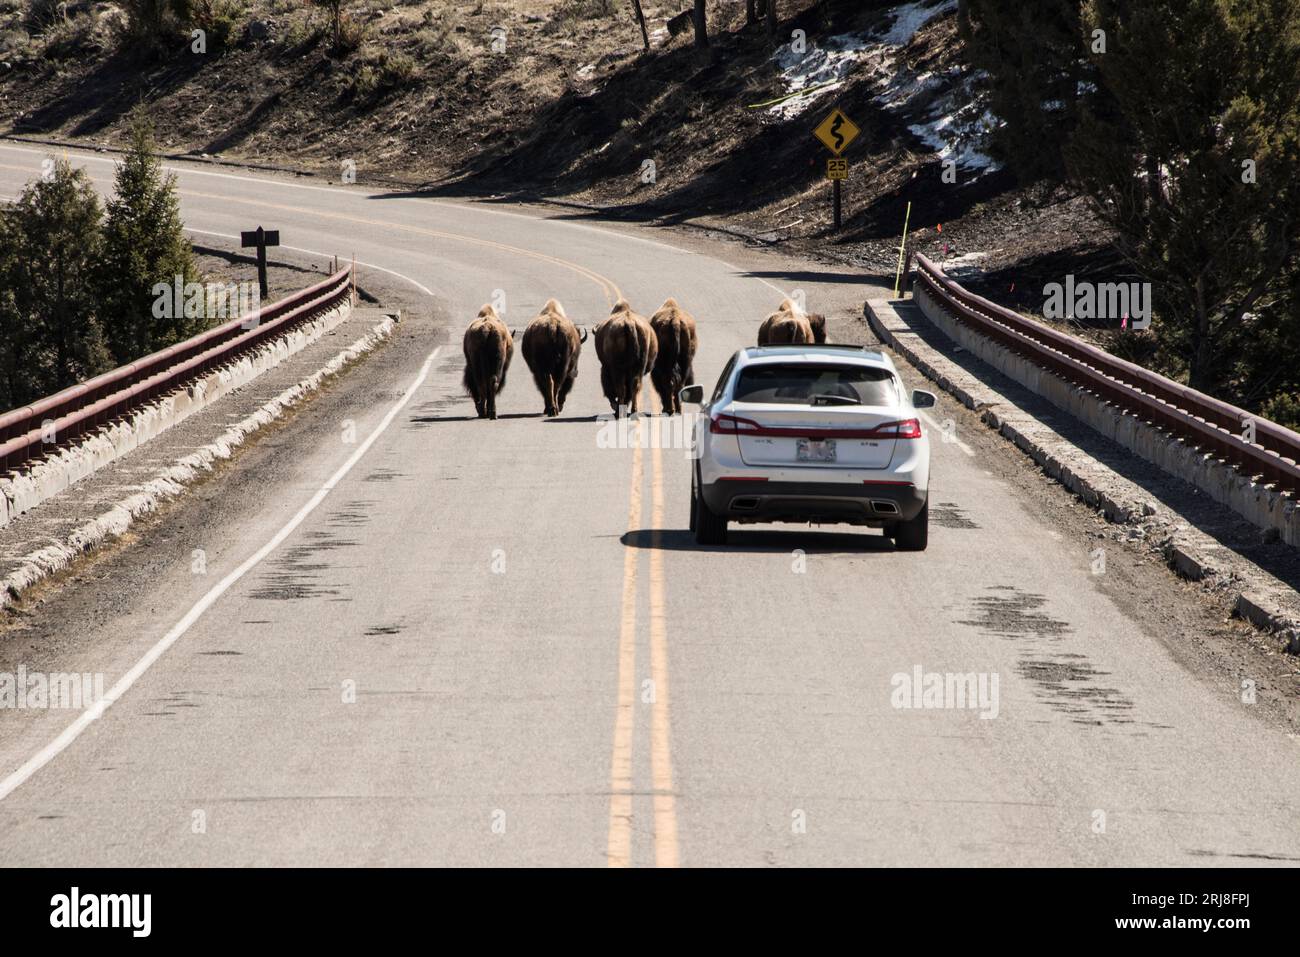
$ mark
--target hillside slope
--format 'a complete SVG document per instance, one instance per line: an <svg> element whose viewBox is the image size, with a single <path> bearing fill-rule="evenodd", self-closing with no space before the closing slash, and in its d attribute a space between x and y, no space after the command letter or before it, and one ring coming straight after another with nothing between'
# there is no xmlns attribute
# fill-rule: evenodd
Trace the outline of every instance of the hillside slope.
<svg viewBox="0 0 1300 957"><path fill-rule="evenodd" d="M718 222L764 240L826 250L832 259L891 274L908 202L919 241L972 267L972 282L1029 291L1037 274L1060 276L1061 265L1103 255L1105 238L1081 201L1069 196L1026 196L981 150L981 130L997 120L980 111L955 33L954 1L781 3L783 46L774 53L760 25L745 27L742 4L712 3L712 48L696 50L689 30L673 38L665 26L678 5L646 3L653 49L643 54L639 29L624 4L595 0L486 0L475 5L423 0L386 7L345 3L348 52L333 50L324 11L293 0L255 0L229 21L226 45L195 55L182 36L171 53L145 58L122 39L125 14L113 3L70 4L68 18L42 28L11 0L0 2L0 128L21 136L120 144L132 110L149 115L166 150L247 162L283 164L335 178L354 168L357 181L407 186L433 192L557 199L618 208L621 215ZM833 104L845 110L864 131L849 150L845 229L830 235L826 153L810 133Z"/></svg>

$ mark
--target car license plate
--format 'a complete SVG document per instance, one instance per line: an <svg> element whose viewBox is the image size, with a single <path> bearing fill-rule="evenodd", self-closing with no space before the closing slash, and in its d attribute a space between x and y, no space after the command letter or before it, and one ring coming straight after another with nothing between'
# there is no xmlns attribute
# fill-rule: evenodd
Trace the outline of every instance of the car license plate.
<svg viewBox="0 0 1300 957"><path fill-rule="evenodd" d="M797 442L797 460L803 462L836 462L836 443L834 439L818 440L799 438Z"/></svg>

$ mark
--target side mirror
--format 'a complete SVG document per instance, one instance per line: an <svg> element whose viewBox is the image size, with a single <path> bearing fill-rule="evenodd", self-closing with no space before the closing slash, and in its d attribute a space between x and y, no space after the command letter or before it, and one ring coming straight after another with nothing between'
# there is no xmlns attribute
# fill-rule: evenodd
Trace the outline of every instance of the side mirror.
<svg viewBox="0 0 1300 957"><path fill-rule="evenodd" d="M937 404L937 397L932 393L921 390L913 390L911 401L915 409L931 408Z"/></svg>
<svg viewBox="0 0 1300 957"><path fill-rule="evenodd" d="M679 391L679 399L684 404L702 404L704 397L704 389L703 385L696 384L685 387Z"/></svg>

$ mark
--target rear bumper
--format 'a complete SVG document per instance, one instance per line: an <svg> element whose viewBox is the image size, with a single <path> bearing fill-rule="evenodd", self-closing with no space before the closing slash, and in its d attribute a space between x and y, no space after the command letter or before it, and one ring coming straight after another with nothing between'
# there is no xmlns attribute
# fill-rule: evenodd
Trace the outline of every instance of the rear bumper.
<svg viewBox="0 0 1300 957"><path fill-rule="evenodd" d="M701 495L711 511L732 521L781 522L874 525L915 518L926 503L927 491L910 484L863 484L815 482L781 482L720 479L702 487Z"/></svg>

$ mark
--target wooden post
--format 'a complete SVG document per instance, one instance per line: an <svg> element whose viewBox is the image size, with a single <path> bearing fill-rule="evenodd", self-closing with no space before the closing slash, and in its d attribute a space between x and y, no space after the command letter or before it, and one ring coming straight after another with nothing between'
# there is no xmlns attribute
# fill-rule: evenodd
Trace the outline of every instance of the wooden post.
<svg viewBox="0 0 1300 957"><path fill-rule="evenodd" d="M262 300L269 299L269 293L267 271L266 246L279 246L279 237L278 230L265 230L260 225L253 231L241 231L241 246L245 248L255 246L257 250L257 263L260 295Z"/></svg>
<svg viewBox="0 0 1300 957"><path fill-rule="evenodd" d="M908 227L910 220L910 210L912 203L908 201L903 232L902 241L899 248L899 261L894 294L895 300L899 297L902 274L904 263L904 256L906 248Z"/></svg>

